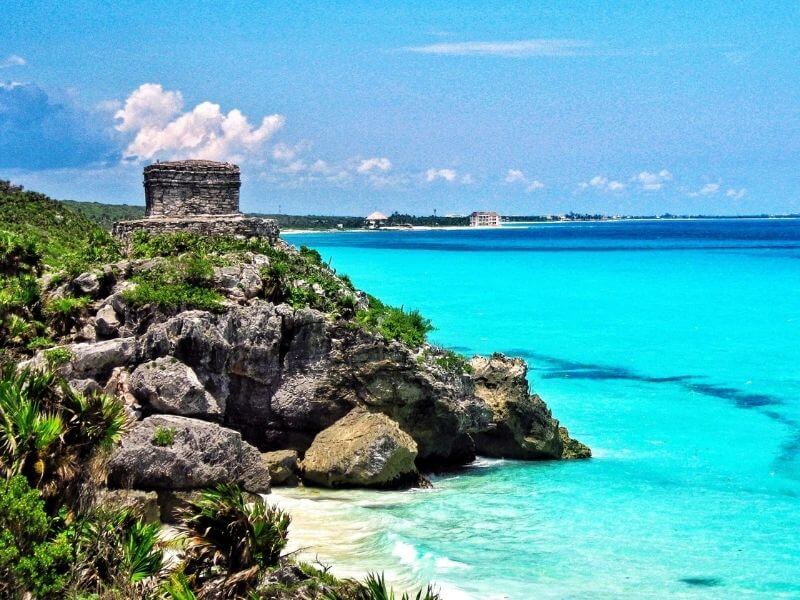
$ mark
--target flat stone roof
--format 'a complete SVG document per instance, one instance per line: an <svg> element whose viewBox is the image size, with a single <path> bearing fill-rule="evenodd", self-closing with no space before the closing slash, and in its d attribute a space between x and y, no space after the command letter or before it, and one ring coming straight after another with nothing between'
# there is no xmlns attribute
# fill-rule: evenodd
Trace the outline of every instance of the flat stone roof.
<svg viewBox="0 0 800 600"><path fill-rule="evenodd" d="M154 163L149 165L144 168L145 173L152 170L188 171L205 170L214 170L238 172L240 167L232 163L196 159L198 160L187 160L160 162Z"/></svg>

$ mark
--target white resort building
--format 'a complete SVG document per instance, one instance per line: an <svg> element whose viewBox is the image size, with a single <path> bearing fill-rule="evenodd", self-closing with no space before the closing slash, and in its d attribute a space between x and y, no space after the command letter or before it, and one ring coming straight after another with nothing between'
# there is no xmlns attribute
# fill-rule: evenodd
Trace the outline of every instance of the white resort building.
<svg viewBox="0 0 800 600"><path fill-rule="evenodd" d="M501 216L496 212L472 212L470 215L470 227L499 227L501 224Z"/></svg>
<svg viewBox="0 0 800 600"><path fill-rule="evenodd" d="M381 227L389 219L386 215L378 211L375 211L366 217L366 227L373 229L377 229Z"/></svg>

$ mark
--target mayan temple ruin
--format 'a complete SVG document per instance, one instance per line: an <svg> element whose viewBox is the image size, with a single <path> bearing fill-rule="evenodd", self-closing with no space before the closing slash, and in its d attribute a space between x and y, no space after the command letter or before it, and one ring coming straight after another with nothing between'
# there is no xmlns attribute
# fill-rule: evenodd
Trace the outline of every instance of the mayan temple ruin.
<svg viewBox="0 0 800 600"><path fill-rule="evenodd" d="M278 239L278 227L274 220L243 215L239 210L240 171L238 165L204 160L181 160L183 161L158 162L144 167L144 180L146 211L144 219L119 222L114 225L114 234L124 240L128 240L135 231L145 231L156 234L185 231L209 235L228 235L244 237L266 237L272 240Z"/></svg>

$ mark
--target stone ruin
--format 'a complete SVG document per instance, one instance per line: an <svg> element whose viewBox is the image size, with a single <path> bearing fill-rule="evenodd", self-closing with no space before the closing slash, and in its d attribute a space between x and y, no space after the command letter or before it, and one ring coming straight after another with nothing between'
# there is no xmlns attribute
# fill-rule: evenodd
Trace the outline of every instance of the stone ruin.
<svg viewBox="0 0 800 600"><path fill-rule="evenodd" d="M184 231L207 235L224 235L242 237L265 237L273 242L277 240L279 231L275 220L245 216L239 210L240 171L238 165L204 160L184 160L151 164L144 168L144 182L146 206L145 219L118 222L114 225L113 233L127 243L136 231L145 231L155 234L180 232Z"/></svg>

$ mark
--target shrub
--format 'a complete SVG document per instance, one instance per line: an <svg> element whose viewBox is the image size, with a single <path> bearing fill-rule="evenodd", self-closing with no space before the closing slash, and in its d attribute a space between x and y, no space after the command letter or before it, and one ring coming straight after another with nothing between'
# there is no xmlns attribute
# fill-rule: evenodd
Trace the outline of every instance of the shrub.
<svg viewBox="0 0 800 600"><path fill-rule="evenodd" d="M5 597L23 596L26 591L38 598L47 598L58 594L67 585L67 577L75 554L69 539L69 531L54 532L55 525L48 516L39 493L30 487L23 476L18 475L0 484L0 596Z"/></svg>
<svg viewBox="0 0 800 600"><path fill-rule="evenodd" d="M91 300L89 297L83 296L79 297L66 297L54 298L47 302L44 308L44 313L53 328L60 334L66 334L76 325Z"/></svg>
<svg viewBox="0 0 800 600"><path fill-rule="evenodd" d="M369 296L369 309L358 311L356 315L356 321L367 329L378 332L385 338L389 340L398 340L413 348L421 346L425 342L427 334L434 329L431 322L425 318L416 310L407 312L402 308L397 308L386 305L373 296Z"/></svg>
<svg viewBox="0 0 800 600"><path fill-rule="evenodd" d="M46 497L57 498L61 501L69 500L76 492L70 487L95 451L108 448L120 438L128 422L122 402L103 394L81 394L73 390L51 371L17 370L14 365L7 365L0 372L0 466L7 476L24 475L32 486L41 489Z"/></svg>
<svg viewBox="0 0 800 600"><path fill-rule="evenodd" d="M343 594L336 590L329 591L322 596L327 600L413 600L441 600L441 596L429 585L426 589L418 591L413 597L407 593L403 593L402 596L396 596L394 591L387 585L383 574L378 574L370 573L363 582L356 582L356 590Z"/></svg>
<svg viewBox="0 0 800 600"><path fill-rule="evenodd" d="M187 552L189 566L194 570L209 572L216 565L223 565L229 574L237 573L254 567L258 569L276 565L287 542L287 534L290 521L289 515L277 508L269 506L259 498L248 505L241 489L234 485L220 484L214 488L204 491L199 499L191 501L184 518L184 528L191 534L193 541Z"/></svg>
<svg viewBox="0 0 800 600"><path fill-rule="evenodd" d="M424 360L432 359L434 363L446 371L456 374L471 373L473 369L468 360L464 355L445 348L434 347L430 350L426 350L419 359Z"/></svg>
<svg viewBox="0 0 800 600"><path fill-rule="evenodd" d="M163 447L168 447L173 445L177 431L174 427L157 427L154 433L151 441L153 445Z"/></svg>

